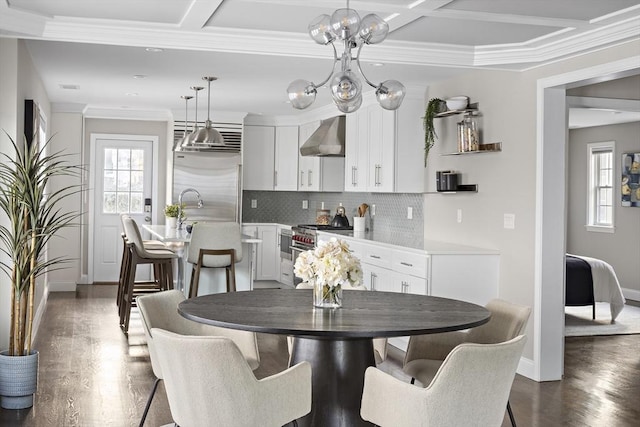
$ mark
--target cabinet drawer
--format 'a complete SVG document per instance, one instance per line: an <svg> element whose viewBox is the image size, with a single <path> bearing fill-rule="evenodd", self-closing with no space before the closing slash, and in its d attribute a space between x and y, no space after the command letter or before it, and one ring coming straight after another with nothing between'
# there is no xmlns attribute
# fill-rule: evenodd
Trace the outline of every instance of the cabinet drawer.
<svg viewBox="0 0 640 427"><path fill-rule="evenodd" d="M383 247L373 246L374 245L362 244L362 253L363 257L361 259L362 262L370 264L384 268L391 269L392 261L392 255L391 250Z"/></svg>
<svg viewBox="0 0 640 427"><path fill-rule="evenodd" d="M417 277L426 278L428 277L428 264L429 256L424 254L420 254L398 250L394 250L392 258L392 267L394 271L401 273L412 275Z"/></svg>

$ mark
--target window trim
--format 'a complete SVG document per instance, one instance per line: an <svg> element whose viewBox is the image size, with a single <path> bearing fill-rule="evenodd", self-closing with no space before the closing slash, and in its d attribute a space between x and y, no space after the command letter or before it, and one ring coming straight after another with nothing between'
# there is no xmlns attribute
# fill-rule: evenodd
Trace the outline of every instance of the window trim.
<svg viewBox="0 0 640 427"><path fill-rule="evenodd" d="M616 162L616 158L615 141L606 141L602 142L587 143L587 188L586 219L587 219L585 227L587 231L594 232L615 233L615 212L616 210L615 197L612 201L611 225L596 224L595 221L595 209L596 197L594 189L595 185L595 172L593 168L593 155L598 152L607 151L611 151L612 157L612 191L615 192Z"/></svg>

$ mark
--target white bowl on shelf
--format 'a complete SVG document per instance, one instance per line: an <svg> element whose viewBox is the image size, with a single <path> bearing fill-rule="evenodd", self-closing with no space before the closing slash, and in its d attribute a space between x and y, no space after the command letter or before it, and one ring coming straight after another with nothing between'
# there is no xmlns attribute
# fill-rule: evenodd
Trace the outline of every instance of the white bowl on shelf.
<svg viewBox="0 0 640 427"><path fill-rule="evenodd" d="M448 98L446 99L446 103L448 110L463 110L467 108L468 104L468 97L466 96L453 96L455 97Z"/></svg>

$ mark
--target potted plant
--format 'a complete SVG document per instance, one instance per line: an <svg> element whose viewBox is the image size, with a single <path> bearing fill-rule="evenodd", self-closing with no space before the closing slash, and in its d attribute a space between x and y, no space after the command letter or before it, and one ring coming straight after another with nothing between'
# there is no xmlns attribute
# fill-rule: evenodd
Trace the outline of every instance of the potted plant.
<svg viewBox="0 0 640 427"><path fill-rule="evenodd" d="M61 268L70 258L45 252L47 244L54 235L63 228L72 225L82 213L65 211L61 203L68 197L81 191L80 185L68 185L51 191L50 182L65 177L79 177L82 167L68 164L63 153L47 154L47 147L50 141L40 144L36 136L31 144L18 145L9 137L14 149L14 157L3 152L4 159L0 164L0 208L8 220L8 225L0 224L0 246L8 261L0 262L1 268L11 279L9 350L0 353L0 407L11 409L27 408L33 405L33 398L37 385L37 367L38 353L32 349L32 331L35 307L34 302L36 287L44 282L36 280L48 271Z"/></svg>
<svg viewBox="0 0 640 427"><path fill-rule="evenodd" d="M177 224L178 217L180 214L181 219L185 220L186 216L184 209L185 207L184 203L180 208L180 204L170 204L165 206L164 212L166 219L166 225L170 228L176 228Z"/></svg>
<svg viewBox="0 0 640 427"><path fill-rule="evenodd" d="M433 120L438 113L444 111L445 105L446 107L445 101L439 98L431 98L428 103L426 108L425 115L423 119L423 123L425 134L424 150L425 152L424 158L425 166L426 168L428 155L429 151L434 144L437 137L434 126Z"/></svg>

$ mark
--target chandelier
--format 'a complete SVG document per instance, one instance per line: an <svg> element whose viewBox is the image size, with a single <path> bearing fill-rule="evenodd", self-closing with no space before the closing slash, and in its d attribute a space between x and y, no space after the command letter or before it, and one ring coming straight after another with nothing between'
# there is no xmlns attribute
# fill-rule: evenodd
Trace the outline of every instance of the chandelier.
<svg viewBox="0 0 640 427"><path fill-rule="evenodd" d="M301 79L293 81L287 89L289 99L293 107L297 109L304 109L311 105L315 100L318 88L323 86L330 80L330 88L333 100L340 111L346 113L354 112L362 105L362 84L356 74L352 69L352 63L354 59L358 71L366 83L377 90L375 92L377 100L382 107L388 110L395 110L400 106L405 95L405 87L397 80L387 80L377 85L368 80L361 69L360 60L360 54L364 45L380 43L386 39L389 29L388 23L375 14L368 14L362 20L355 10L349 8L349 1L346 8L336 10L331 16L324 14L319 16L308 25L309 34L316 43L323 45L332 45L334 53L334 60L331 72L323 82L318 84ZM343 44L344 50L340 58L334 43L338 38ZM340 70L334 73L336 65L340 61ZM354 58L351 51L357 47L357 54Z"/></svg>

